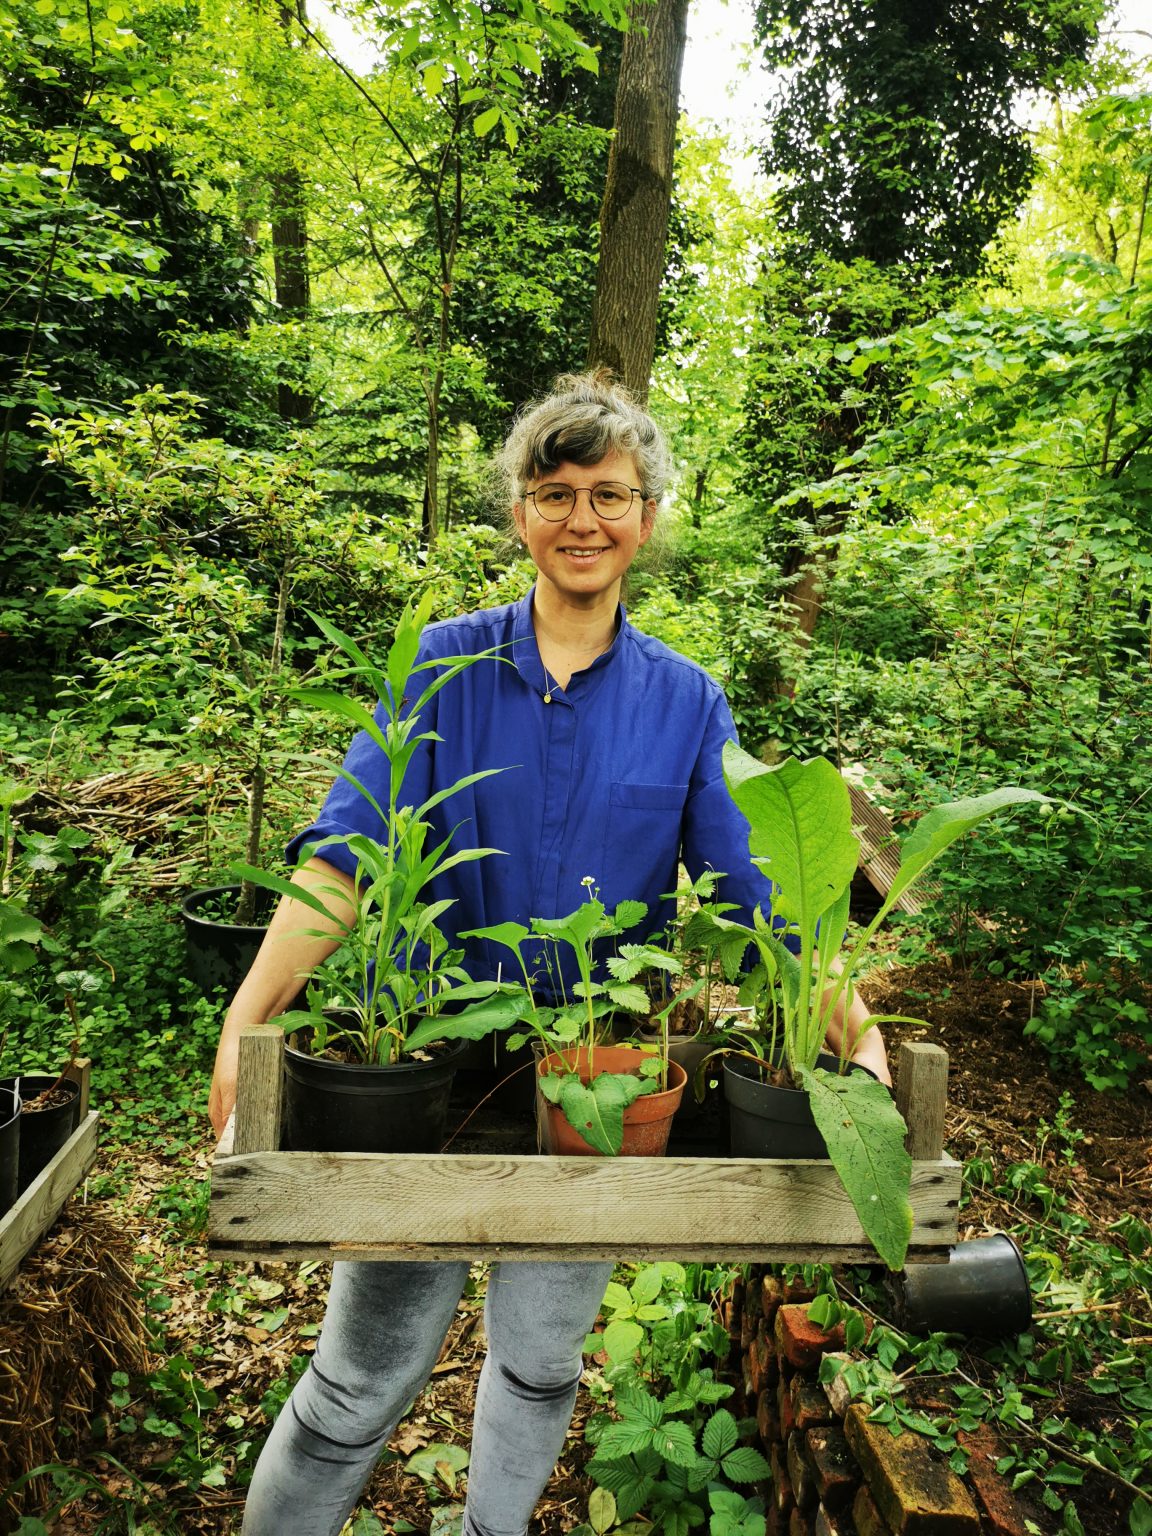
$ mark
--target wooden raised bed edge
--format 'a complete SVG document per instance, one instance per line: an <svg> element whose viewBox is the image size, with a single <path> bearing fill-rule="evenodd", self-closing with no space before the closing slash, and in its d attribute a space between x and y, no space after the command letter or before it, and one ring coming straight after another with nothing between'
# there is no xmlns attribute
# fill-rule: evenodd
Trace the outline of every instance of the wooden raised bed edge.
<svg viewBox="0 0 1152 1536"><path fill-rule="evenodd" d="M877 1262L831 1162L692 1158L643 1158L279 1152L283 1072L283 1032L276 1024L246 1029L240 1040L237 1109L215 1153L208 1227L209 1252L236 1260L506 1258L793 1262ZM944 1259L956 1238L962 1167L942 1151L947 1055L937 1045L905 1044L899 1049L897 1101L909 1125L914 1223L910 1259Z"/></svg>
<svg viewBox="0 0 1152 1536"><path fill-rule="evenodd" d="M71 1064L64 1074L79 1084L80 1119L77 1129L0 1221L0 1292L7 1287L27 1253L52 1225L67 1201L96 1159L100 1114L89 1110L90 1060L84 1057Z"/></svg>

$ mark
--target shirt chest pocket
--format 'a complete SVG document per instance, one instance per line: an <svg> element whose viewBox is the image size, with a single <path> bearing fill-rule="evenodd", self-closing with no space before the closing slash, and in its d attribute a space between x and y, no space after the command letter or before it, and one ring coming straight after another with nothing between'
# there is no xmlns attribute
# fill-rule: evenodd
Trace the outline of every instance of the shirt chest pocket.
<svg viewBox="0 0 1152 1536"><path fill-rule="evenodd" d="M621 899L640 899L653 909L660 895L674 889L680 850L682 823L688 785L619 782L610 784L600 879L601 897L610 910Z"/></svg>

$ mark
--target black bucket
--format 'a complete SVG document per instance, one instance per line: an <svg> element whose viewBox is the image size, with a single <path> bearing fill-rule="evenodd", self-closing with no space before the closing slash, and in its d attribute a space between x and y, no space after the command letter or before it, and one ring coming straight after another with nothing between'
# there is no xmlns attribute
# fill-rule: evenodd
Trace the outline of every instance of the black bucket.
<svg viewBox="0 0 1152 1536"><path fill-rule="evenodd" d="M745 1057L728 1055L722 1058L724 1093L728 1105L731 1155L735 1157L792 1159L828 1159L826 1143L816 1126L807 1092L792 1088L775 1086L762 1081L760 1064ZM834 1073L839 1068L839 1057L823 1053L818 1056L816 1065Z"/></svg>
<svg viewBox="0 0 1152 1536"><path fill-rule="evenodd" d="M445 1142L449 1102L455 1072L467 1042L450 1042L430 1061L405 1060L386 1066L351 1064L329 1060L289 1046L285 1051L285 1146L287 1150L384 1153L399 1152L429 1153L439 1151Z"/></svg>
<svg viewBox="0 0 1152 1536"><path fill-rule="evenodd" d="M1032 1300L1026 1267L1017 1245L1004 1233L960 1243L950 1250L948 1263L910 1265L893 1281L898 1322L905 1330L918 1333L945 1332L991 1339L1017 1335L1029 1329L1032 1318Z"/></svg>
<svg viewBox="0 0 1152 1536"><path fill-rule="evenodd" d="M0 1086L0 1217L1 1219L16 1201L18 1189L21 1103L19 1094L11 1087Z"/></svg>
<svg viewBox="0 0 1152 1536"><path fill-rule="evenodd" d="M250 925L240 925L214 914L223 911L234 911L239 899L240 886L234 885L200 889L193 892L180 905L185 934L188 977L208 996L219 987L230 1001L247 974L265 935L266 928L277 899L276 894L259 886L256 892L256 921ZM205 908L213 915L204 915Z"/></svg>
<svg viewBox="0 0 1152 1536"><path fill-rule="evenodd" d="M78 1083L50 1074L22 1074L0 1081L0 1087L18 1091L22 1107L20 1118L18 1193L23 1193L78 1128L80 1104ZM41 1110L30 1111L29 1103L45 1090L57 1086L68 1094L68 1103Z"/></svg>

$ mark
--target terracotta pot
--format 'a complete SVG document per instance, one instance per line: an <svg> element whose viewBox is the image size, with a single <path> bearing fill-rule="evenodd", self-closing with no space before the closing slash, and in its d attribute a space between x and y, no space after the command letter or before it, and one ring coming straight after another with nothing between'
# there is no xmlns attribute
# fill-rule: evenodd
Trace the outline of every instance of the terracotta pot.
<svg viewBox="0 0 1152 1536"><path fill-rule="evenodd" d="M661 1156L665 1153L673 1119L687 1081L684 1068L671 1061L668 1071L669 1088L665 1091L643 1095L624 1111L624 1133L620 1156ZM562 1062L575 1067L584 1083L603 1072L623 1073L634 1069L642 1057L638 1051L626 1047L605 1045L594 1048L590 1070L587 1049L583 1047L541 1057L537 1067L538 1077L546 1076ZM541 1099L541 1108L546 1117L545 1146L556 1155L599 1155L569 1123L559 1106Z"/></svg>

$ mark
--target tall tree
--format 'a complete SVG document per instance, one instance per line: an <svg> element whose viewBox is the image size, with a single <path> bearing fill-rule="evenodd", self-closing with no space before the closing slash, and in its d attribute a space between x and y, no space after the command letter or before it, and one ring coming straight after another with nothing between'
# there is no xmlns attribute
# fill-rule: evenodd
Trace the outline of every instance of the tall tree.
<svg viewBox="0 0 1152 1536"><path fill-rule="evenodd" d="M1028 134L1014 110L1020 94L1076 78L1095 36L1107 0L984 0L977 6L946 0L758 0L755 21L767 63L782 81L768 113L771 136L764 163L771 174L786 178L777 206L782 226L795 232L807 249L841 260L863 258L882 266L905 265L911 278L932 273L964 281L985 268L988 242L1018 206L1033 176L1033 157Z"/></svg>
<svg viewBox="0 0 1152 1536"><path fill-rule="evenodd" d="M786 239L771 258L784 280L768 282L763 342L752 379L745 445L761 486L773 500L788 496L789 507L769 525L781 566L782 600L803 650L819 619L825 573L833 560L846 509L825 498L818 513L803 497L803 484L827 480L876 425L897 385L880 364L865 376L850 375L841 351L852 341L922 319L949 293L989 271L989 242L1023 199L1035 167L1026 131L1012 115L1019 94L1080 75L1106 0L991 0L973 7L938 0L757 0L757 34L782 83L770 107L765 167L782 182L774 212ZM779 344L790 333L797 341L793 354ZM790 693L795 679L781 676L779 691Z"/></svg>
<svg viewBox="0 0 1152 1536"><path fill-rule="evenodd" d="M659 295L664 272L679 106L679 86L685 46L688 0L646 0L631 11L632 26L624 41L617 87L613 137L600 216L600 257L588 355L589 365L608 365L641 400L647 397L656 341Z"/></svg>

